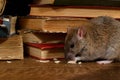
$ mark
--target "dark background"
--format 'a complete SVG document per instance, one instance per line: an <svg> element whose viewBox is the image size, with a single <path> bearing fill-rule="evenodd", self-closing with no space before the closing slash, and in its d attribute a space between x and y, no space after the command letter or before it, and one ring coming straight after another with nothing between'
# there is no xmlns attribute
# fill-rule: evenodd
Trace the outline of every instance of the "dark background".
<svg viewBox="0 0 120 80"><path fill-rule="evenodd" d="M7 0L6 6L4 11L3 14L4 15L16 15L23 16L29 14L30 8L28 4L29 4L33 1L31 0Z"/></svg>

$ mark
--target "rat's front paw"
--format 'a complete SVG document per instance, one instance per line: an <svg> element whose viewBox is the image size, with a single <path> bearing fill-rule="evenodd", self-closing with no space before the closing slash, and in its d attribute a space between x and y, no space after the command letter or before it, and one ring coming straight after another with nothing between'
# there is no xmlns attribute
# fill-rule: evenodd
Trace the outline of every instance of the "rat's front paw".
<svg viewBox="0 0 120 80"><path fill-rule="evenodd" d="M100 60L102 61L97 61L98 64L109 64L113 62L113 60Z"/></svg>

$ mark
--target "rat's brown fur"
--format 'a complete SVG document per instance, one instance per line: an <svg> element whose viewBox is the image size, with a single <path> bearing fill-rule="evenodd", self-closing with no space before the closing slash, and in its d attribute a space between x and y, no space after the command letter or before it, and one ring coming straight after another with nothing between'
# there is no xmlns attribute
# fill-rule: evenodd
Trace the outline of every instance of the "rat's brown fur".
<svg viewBox="0 0 120 80"><path fill-rule="evenodd" d="M114 18L106 16L101 16L97 17L88 21L89 24L77 27L78 28L72 28L68 29L67 35L65 41L65 55L66 59L71 60L71 59L73 60L77 54L78 55L79 55L81 60L86 61L90 61L101 58L99 59L116 60L120 60L120 23L119 21L114 19ZM80 40L80 37L78 33L79 31L83 31L83 36Z"/></svg>

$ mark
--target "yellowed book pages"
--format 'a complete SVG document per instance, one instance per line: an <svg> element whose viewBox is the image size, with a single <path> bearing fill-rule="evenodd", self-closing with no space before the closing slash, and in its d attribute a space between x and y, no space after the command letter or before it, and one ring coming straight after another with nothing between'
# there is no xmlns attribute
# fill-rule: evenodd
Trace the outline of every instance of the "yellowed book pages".
<svg viewBox="0 0 120 80"><path fill-rule="evenodd" d="M38 59L49 59L60 58L64 58L64 49L62 48L46 49L44 50L33 47L29 46L25 46L27 47L24 49L28 50L26 52L31 56Z"/></svg>
<svg viewBox="0 0 120 80"><path fill-rule="evenodd" d="M79 18L66 18L64 17L60 18L62 17L50 18L41 18L35 17L37 18L20 18L19 21L19 25L20 25L22 29L26 29L37 30L45 32L55 32L60 33L58 32L66 33L67 32L67 28L70 27L77 27L82 25L82 26L88 23L88 20L87 19Z"/></svg>
<svg viewBox="0 0 120 80"><path fill-rule="evenodd" d="M110 16L114 18L120 18L120 9L106 9L108 8L104 9L97 9L93 8L95 9L91 8L92 9L88 8L78 8L72 7L74 8L70 7L63 7L65 6L61 7L63 6L59 7L54 7L46 6L48 7L38 6L31 6L30 15L43 16L65 16L80 17L93 17L102 16L100 15L105 16Z"/></svg>
<svg viewBox="0 0 120 80"><path fill-rule="evenodd" d="M11 29L10 30L10 34L15 34L16 32L15 28L16 30L15 26L16 27L17 16L11 16L10 19L10 25Z"/></svg>
<svg viewBox="0 0 120 80"><path fill-rule="evenodd" d="M55 43L64 42L65 40L65 38L66 34L64 33L47 33L33 32L28 32L30 33L26 33L22 34L23 38L23 42L26 43L26 42L35 43ZM24 30L24 32L25 32L25 31Z"/></svg>

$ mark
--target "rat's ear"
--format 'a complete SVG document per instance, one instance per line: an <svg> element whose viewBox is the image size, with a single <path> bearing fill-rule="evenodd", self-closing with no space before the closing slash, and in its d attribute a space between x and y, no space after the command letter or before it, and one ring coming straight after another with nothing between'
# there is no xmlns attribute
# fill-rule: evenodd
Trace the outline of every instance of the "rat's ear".
<svg viewBox="0 0 120 80"><path fill-rule="evenodd" d="M77 32L77 36L79 40L84 38L86 34L86 32L85 27L79 27Z"/></svg>

